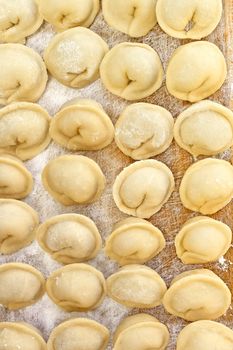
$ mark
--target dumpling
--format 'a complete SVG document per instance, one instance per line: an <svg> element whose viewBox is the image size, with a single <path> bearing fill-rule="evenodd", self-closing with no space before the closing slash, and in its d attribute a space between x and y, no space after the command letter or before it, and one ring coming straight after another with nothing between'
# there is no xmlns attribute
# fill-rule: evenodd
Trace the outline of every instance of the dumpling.
<svg viewBox="0 0 233 350"><path fill-rule="evenodd" d="M232 232L230 228L225 224L220 221L215 220L211 218L203 216L199 216L191 219L186 222L176 237L175 241L176 251L178 256L184 264L201 264L216 261L227 252L231 245L232 237Z"/></svg>
<svg viewBox="0 0 233 350"><path fill-rule="evenodd" d="M217 103L205 100L207 101L202 101L195 104L183 111L178 117L175 124L174 133L175 139L179 146L195 156L204 155L215 155L224 151L231 147L233 144L233 112L229 109Z"/></svg>
<svg viewBox="0 0 233 350"><path fill-rule="evenodd" d="M118 30L122 32L127 34L132 37L140 37L145 35L154 27L157 22L156 17L156 0L119 0L115 1L109 0L103 0L102 5L104 18L109 25Z"/></svg>
<svg viewBox="0 0 233 350"><path fill-rule="evenodd" d="M113 350L155 350L165 350L167 347L170 338L168 329L165 325L161 323L154 317L148 314L141 313L136 315L125 318L120 324L116 330L113 341L114 343Z"/></svg>
<svg viewBox="0 0 233 350"><path fill-rule="evenodd" d="M47 350L71 350L75 349L84 350L105 350L108 344L109 338L109 333L108 329L99 323L89 319L81 318L75 318L69 320L62 323L54 329L50 335L47 345Z"/></svg>
<svg viewBox="0 0 233 350"><path fill-rule="evenodd" d="M122 113L116 123L115 138L117 145L124 154L136 160L146 159L157 155L165 151L171 144L173 137L173 129L174 123L173 118L169 111L159 106L147 103L134 103L136 104L129 105Z"/></svg>
<svg viewBox="0 0 233 350"><path fill-rule="evenodd" d="M209 270L205 269L197 269L182 273L173 280L170 287L166 293L163 300L163 304L167 312L171 314L182 318L188 321L193 321L205 319L208 320L213 320L223 315L229 307L231 303L231 293L227 286L216 274Z"/></svg>
<svg viewBox="0 0 233 350"><path fill-rule="evenodd" d="M40 246L56 260L62 263L66 264L86 261L95 257L101 248L102 244L102 240L98 229L93 221L89 218L85 216L76 214L64 214L62 215L55 216L42 223L37 231L37 238Z"/></svg>
<svg viewBox="0 0 233 350"><path fill-rule="evenodd" d="M0 65L1 69L0 82L0 104L5 105L13 102L22 101L34 102L38 100L45 90L48 77L45 65L40 55L30 48L20 44L0 44Z"/></svg>
<svg viewBox="0 0 233 350"><path fill-rule="evenodd" d="M91 150L98 150L102 149L110 144L114 137L114 128L111 120L105 112L102 106L94 100L84 99L75 99L65 104L52 120L50 131L51 137L59 144L72 151Z"/></svg>
<svg viewBox="0 0 233 350"><path fill-rule="evenodd" d="M0 304L10 310L14 310L26 307L35 303L41 298L44 293L45 281L43 275L36 269L30 265L21 263L8 263L0 265Z"/></svg>
<svg viewBox="0 0 233 350"><path fill-rule="evenodd" d="M52 39L44 53L44 57L46 65L50 73L61 83L69 87L76 88L82 88L94 82L99 76L99 66L104 56L108 50L108 46L104 40L98 35L89 29L81 27L70 29L57 35Z"/></svg>
<svg viewBox="0 0 233 350"><path fill-rule="evenodd" d="M173 37L183 39L201 39L212 33L220 21L222 14L222 0L204 0L206 1L198 0L175 0L177 1L169 0L158 0L157 2L156 11L157 19L160 26L167 34Z"/></svg>
<svg viewBox="0 0 233 350"><path fill-rule="evenodd" d="M106 283L103 275L100 271L89 265L85 264L69 264L57 270L51 274L46 283L46 290L49 296L53 301L56 304L67 311L86 311L95 309L102 303L106 293Z"/></svg>
<svg viewBox="0 0 233 350"><path fill-rule="evenodd" d="M38 28L42 25L43 19L39 12L36 0L1 0L0 5L0 41L7 43L15 43L20 42L24 44L25 38L37 31Z"/></svg>
<svg viewBox="0 0 233 350"><path fill-rule="evenodd" d="M112 275L107 279L107 288L108 296L113 299L117 302L124 305L128 307L149 308L156 307L162 303L162 299L167 289L165 283L158 273L146 266L142 265L127 265L122 267L119 271Z"/></svg>
<svg viewBox="0 0 233 350"><path fill-rule="evenodd" d="M154 160L145 160L136 162L125 168L118 176L115 181L113 188L113 194L114 200L118 208L124 213L141 218L149 218L154 214L160 210L163 205L167 202L174 189L174 178L172 173L168 167L161 162Z"/></svg>
<svg viewBox="0 0 233 350"><path fill-rule="evenodd" d="M104 176L98 164L88 157L75 155L64 155L50 161L44 169L42 175L43 184L46 190L58 201L64 205L87 204L98 200L104 190L106 181Z"/></svg>
<svg viewBox="0 0 233 350"><path fill-rule="evenodd" d="M177 350L197 350L201 349L210 350L233 350L233 331L229 328L220 323L212 321L205 320L201 320L192 323L183 328L178 336L177 341Z"/></svg>
<svg viewBox="0 0 233 350"><path fill-rule="evenodd" d="M137 43L125 42L117 45L110 50L105 56L100 67L100 73L101 79L105 87L112 93L127 100L136 100L144 98L152 94L161 87L163 79L163 69L161 61L156 51L151 47L145 44Z"/></svg>
<svg viewBox="0 0 233 350"><path fill-rule="evenodd" d="M20 160L17 158L8 154L0 154L0 198L9 198L20 199L24 198L32 191L33 185L33 179L31 174Z"/></svg>
<svg viewBox="0 0 233 350"><path fill-rule="evenodd" d="M126 219L119 222L114 226L112 234L108 238L106 242L105 251L106 255L112 259L117 261L120 265L135 264L142 264L148 261L160 253L165 247L166 243L162 232L156 227L149 222L145 220L131 217Z"/></svg>
<svg viewBox="0 0 233 350"><path fill-rule="evenodd" d="M30 244L35 236L35 232L39 223L39 218L37 212L31 207L27 204L23 202L12 199L0 199L0 253L5 254L9 254L13 253Z"/></svg>
<svg viewBox="0 0 233 350"><path fill-rule="evenodd" d="M100 5L100 0L67 0L63 1L51 0L39 0L39 9L45 20L54 25L54 26L57 31L61 31L78 26L87 27L91 25L99 11Z"/></svg>
<svg viewBox="0 0 233 350"><path fill-rule="evenodd" d="M22 322L0 322L0 349L13 350L19 349L28 350L47 350L46 343L42 337L39 330L29 324Z"/></svg>
<svg viewBox="0 0 233 350"><path fill-rule="evenodd" d="M195 163L188 168L182 180L180 187L180 197L183 204L186 208L204 214L213 214L215 213L227 205L233 197L233 167L229 162L222 160L210 158L206 158Z"/></svg>
<svg viewBox="0 0 233 350"><path fill-rule="evenodd" d="M5 107L0 110L0 151L4 151L13 155L15 155L22 160L26 160L32 158L44 150L50 142L49 129L50 121L50 117L46 110L36 104L24 102L18 102Z"/></svg>
<svg viewBox="0 0 233 350"><path fill-rule="evenodd" d="M226 62L222 53L218 47L212 43L205 41L196 41L178 47L174 52L169 62L166 75L166 84L169 93L179 99L191 102L197 102L215 93L223 84L226 78L227 72Z"/></svg>

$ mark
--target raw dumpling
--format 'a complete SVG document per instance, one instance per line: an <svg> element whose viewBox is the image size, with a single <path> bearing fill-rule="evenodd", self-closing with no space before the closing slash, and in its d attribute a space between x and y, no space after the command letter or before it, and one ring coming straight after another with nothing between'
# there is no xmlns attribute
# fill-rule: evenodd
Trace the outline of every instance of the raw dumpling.
<svg viewBox="0 0 233 350"><path fill-rule="evenodd" d="M39 0L39 8L45 20L53 24L57 31L62 31L71 28L79 26L88 27L92 24L99 10L100 5L99 0L65 0L61 1L53 0Z"/></svg>
<svg viewBox="0 0 233 350"><path fill-rule="evenodd" d="M90 265L84 264L70 264L57 270L51 274L46 283L46 289L49 296L53 301L56 304L67 311L85 311L95 309L102 303L106 293L106 283L103 274Z"/></svg>
<svg viewBox="0 0 233 350"><path fill-rule="evenodd" d="M42 179L45 189L58 201L64 205L86 204L91 203L99 199L105 187L105 178L98 164L88 157L75 155L64 155L50 161L44 169L42 175Z"/></svg>
<svg viewBox="0 0 233 350"><path fill-rule="evenodd" d="M79 27L77 28L70 29L62 33L56 35L51 41L44 54L45 63L50 73L60 82L68 87L77 88L82 88L94 82L99 76L99 66L104 56L108 50L108 46L101 37L87 28Z"/></svg>
<svg viewBox="0 0 233 350"><path fill-rule="evenodd" d="M65 264L87 261L95 257L101 248L102 244L102 240L98 230L94 222L86 216L75 214L65 214L56 216L49 219L40 226L37 232L37 238L40 246L56 260Z"/></svg>
<svg viewBox="0 0 233 350"><path fill-rule="evenodd" d="M101 79L106 88L112 93L127 100L136 100L144 98L152 94L161 87L163 79L163 67L157 52L151 47L145 44L125 42L114 46L106 55L101 63L100 70Z"/></svg>
<svg viewBox="0 0 233 350"><path fill-rule="evenodd" d="M226 78L227 72L226 62L224 56L217 46L212 43L205 41L196 41L181 46L177 48L170 59L167 70L166 77L167 77L166 82L169 93L179 99L192 102L197 102L215 93L223 84Z"/></svg>
<svg viewBox="0 0 233 350"><path fill-rule="evenodd" d="M210 350L233 350L233 331L229 328L219 323L213 321L201 320L192 323L183 328L178 337L176 350L197 350L201 349Z"/></svg>
<svg viewBox="0 0 233 350"><path fill-rule="evenodd" d="M215 213L227 205L233 197L233 166L228 162L223 160L208 158L199 161L190 166L183 177L180 188L180 197L183 204L186 208L204 214L213 214Z"/></svg>
<svg viewBox="0 0 233 350"><path fill-rule="evenodd" d="M22 322L0 322L0 349L13 350L19 349L26 350L47 350L46 342L45 342L40 333L39 330L29 324Z"/></svg>
<svg viewBox="0 0 233 350"><path fill-rule="evenodd" d="M116 123L115 138L117 145L123 153L136 160L146 159L157 155L165 151L171 144L173 137L173 129L174 123L173 118L169 111L159 106L147 103L136 103L127 107L122 113Z"/></svg>
<svg viewBox="0 0 233 350"><path fill-rule="evenodd" d="M21 263L8 263L6 264L0 265L0 304L9 309L10 310L14 310L22 308L34 304L37 300L41 298L44 293L45 280L41 273L30 265Z"/></svg>
<svg viewBox="0 0 233 350"><path fill-rule="evenodd" d="M34 33L42 25L43 19L39 12L36 0L0 0L0 41L7 43L15 43L19 42L23 43L26 37Z"/></svg>
<svg viewBox="0 0 233 350"><path fill-rule="evenodd" d="M229 109L217 103L210 101L201 101L188 108L179 115L176 121L174 131L175 139L179 146L195 156L204 155L215 155L224 151L231 147L233 144L233 112Z"/></svg>
<svg viewBox="0 0 233 350"><path fill-rule="evenodd" d="M171 314L182 318L188 321L194 321L203 319L210 320L216 319L224 314L231 304L231 293L227 286L216 274L209 270L205 269L197 269L182 273L173 280L170 287L166 293L163 300L163 304L167 312Z"/></svg>
<svg viewBox="0 0 233 350"><path fill-rule="evenodd" d="M199 216L191 219L186 222L176 237L175 242L177 255L181 259L184 264L201 264L216 261L227 252L231 245L232 237L232 233L230 228L226 225L220 221L215 220L211 218L203 216Z"/></svg>
<svg viewBox="0 0 233 350"><path fill-rule="evenodd" d="M81 350L105 350L107 346L109 339L109 330L99 323L89 319L81 318L75 318L62 323L54 329L50 335L47 345L48 350L72 350L76 349Z"/></svg>
<svg viewBox="0 0 233 350"><path fill-rule="evenodd" d="M116 273L110 276L107 280L107 289L109 297L113 299L119 303L129 307L146 308L150 308L158 306L162 303L162 299L167 289L165 283L158 273L146 266L140 265L128 265L123 267Z"/></svg>
<svg viewBox="0 0 233 350"><path fill-rule="evenodd" d="M2 44L0 47L0 65L1 69L0 82L0 104L5 105L17 101L23 101L34 102L38 100L45 90L48 77L45 65L40 55L30 48L20 44Z"/></svg>
<svg viewBox="0 0 233 350"><path fill-rule="evenodd" d="M157 2L156 11L157 19L160 26L167 34L173 37L183 39L201 39L212 33L220 21L222 14L222 0L175 0L158 0Z"/></svg>
<svg viewBox="0 0 233 350"><path fill-rule="evenodd" d="M46 110L36 104L24 102L18 102L5 107L0 110L0 151L4 151L18 157L22 160L26 160L32 158L44 150L48 145L50 141L49 131L50 117Z"/></svg>
<svg viewBox="0 0 233 350"><path fill-rule="evenodd" d="M145 220L131 217L126 219L119 222L114 226L112 234L108 238L106 242L105 253L112 259L117 261L120 265L135 264L143 264L157 255L165 248L165 240L163 235L161 231L156 227L149 222Z"/></svg>
<svg viewBox="0 0 233 350"><path fill-rule="evenodd" d="M118 30L122 32L127 34L132 37L140 37L146 35L154 26L157 22L156 17L156 0L119 0L115 1L109 0L103 0L102 2L103 14L106 21L109 25Z"/></svg>
<svg viewBox="0 0 233 350"><path fill-rule="evenodd" d="M145 160L136 162L125 168L118 176L115 181L113 188L113 197L118 208L124 213L141 218L149 218L154 214L160 210L163 205L167 202L174 189L174 178L172 173L168 167L161 162L154 160Z"/></svg>
<svg viewBox="0 0 233 350"><path fill-rule="evenodd" d="M17 158L8 154L0 154L0 198L9 198L20 199L24 198L32 191L33 185L33 179L31 174L20 160Z"/></svg>
<svg viewBox="0 0 233 350"><path fill-rule="evenodd" d="M84 99L76 99L65 104L52 120L50 131L51 136L56 142L72 151L91 150L99 150L109 145L112 141L114 137L114 128L111 120L105 112L102 106L94 100Z"/></svg>
<svg viewBox="0 0 233 350"><path fill-rule="evenodd" d="M165 350L167 347L169 339L169 333L167 327L163 324L159 322L156 318L148 314L141 313L136 315L127 317L121 322L116 331L114 337L114 343L113 350Z"/></svg>
<svg viewBox="0 0 233 350"><path fill-rule="evenodd" d="M0 252L3 254L9 254L13 253L30 244L34 238L36 229L39 224L39 218L37 212L31 207L27 204L23 202L12 199L0 199Z"/></svg>

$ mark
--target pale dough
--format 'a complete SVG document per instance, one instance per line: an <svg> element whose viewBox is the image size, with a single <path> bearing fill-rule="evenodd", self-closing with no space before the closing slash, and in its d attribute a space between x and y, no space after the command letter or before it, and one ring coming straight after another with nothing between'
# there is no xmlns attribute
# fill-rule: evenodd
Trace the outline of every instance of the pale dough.
<svg viewBox="0 0 233 350"><path fill-rule="evenodd" d="M171 113L164 108L159 106L147 103L134 103L136 104L129 105L121 114L117 121L115 128L115 141L122 152L127 155L136 160L140 160L150 158L162 153L170 146L173 138L173 130L174 122Z"/></svg>
<svg viewBox="0 0 233 350"><path fill-rule="evenodd" d="M87 27L91 25L99 11L100 5L100 0L64 0L60 1L54 0L38 0L39 5L39 9L45 20L52 24L57 31L61 31L78 26Z"/></svg>
<svg viewBox="0 0 233 350"><path fill-rule="evenodd" d="M42 172L42 181L45 188L55 199L64 205L87 204L98 200L104 190L106 181L104 176L98 164L88 157L75 155L64 155L49 161L49 162Z"/></svg>
<svg viewBox="0 0 233 350"><path fill-rule="evenodd" d="M147 44L125 42L117 45L110 50L105 56L100 67L100 73L101 79L105 87L112 93L127 100L136 100L144 98L152 94L161 87L163 79L163 67L160 59L156 51Z"/></svg>
<svg viewBox="0 0 233 350"><path fill-rule="evenodd" d="M181 229L175 239L175 243L177 255L181 259L184 264L201 264L216 261L227 252L231 245L232 237L232 232L230 227L220 221L215 220L211 218L203 216L199 216L188 220Z"/></svg>
<svg viewBox="0 0 233 350"><path fill-rule="evenodd" d="M15 155L22 160L32 159L46 148L50 142L49 129L51 119L47 111L37 104L22 102L18 102L5 107L0 110L0 151L4 151L13 155Z"/></svg>
<svg viewBox="0 0 233 350"><path fill-rule="evenodd" d="M7 198L20 199L24 198L31 193L34 184L33 180L32 175L18 158L8 154L0 154L0 198Z"/></svg>
<svg viewBox="0 0 233 350"><path fill-rule="evenodd" d="M229 328L220 323L212 321L205 320L201 320L192 323L183 328L178 337L176 350L197 350L201 349L210 350L233 350L233 331Z"/></svg>
<svg viewBox="0 0 233 350"><path fill-rule="evenodd" d="M113 186L113 194L114 200L118 208L124 213L141 218L149 218L154 214L160 210L170 197L174 189L174 178L172 173L168 167L164 163L154 160L145 160L143 161L139 161L132 164L125 168L117 177Z"/></svg>
<svg viewBox="0 0 233 350"><path fill-rule="evenodd" d="M140 37L145 35L154 27L157 22L156 17L156 0L119 0L115 1L109 0L102 0L102 6L104 18L109 25L118 30L122 32L127 34L132 37Z"/></svg>
<svg viewBox="0 0 233 350"><path fill-rule="evenodd" d="M20 44L0 44L0 65L1 69L0 82L0 104L5 105L14 102L21 101L36 102L41 96L45 90L48 77L45 65L40 55L30 48Z"/></svg>
<svg viewBox="0 0 233 350"><path fill-rule="evenodd" d="M220 21L222 14L222 0L174 0L158 0L157 2L156 11L157 19L160 26L167 34L173 37L181 39L201 39L212 33L215 29Z"/></svg>
<svg viewBox="0 0 233 350"><path fill-rule="evenodd" d="M23 202L12 199L0 199L0 252L3 254L11 254L30 244L33 240L35 236L36 229L39 224L39 218L37 212L31 207L27 204Z"/></svg>
<svg viewBox="0 0 233 350"><path fill-rule="evenodd" d="M218 318L226 312L231 303L231 293L226 284L212 271L205 269L197 269L195 270L187 271L177 276L172 282L170 287L166 293L163 300L163 304L167 312L171 314L182 318L188 321L205 320L213 320Z"/></svg>
<svg viewBox="0 0 233 350"><path fill-rule="evenodd" d="M161 323L154 317L148 314L141 313L136 315L130 316L124 319L117 328L115 333L113 342L114 342L113 350L165 350L167 347L170 338L168 329L165 325Z"/></svg>
<svg viewBox="0 0 233 350"><path fill-rule="evenodd" d="M109 145L112 141L114 137L114 127L111 120L100 104L93 100L87 99L75 99L67 103L66 103L56 115L52 119L50 130L50 134L54 141L66 148L72 151L91 150L100 150Z"/></svg>
<svg viewBox="0 0 233 350"><path fill-rule="evenodd" d="M42 224L40 226L37 231L37 239L42 249L51 255L53 259L65 264L87 261L95 257L101 248L102 244L102 240L98 229L93 221L89 218L85 216L77 214L64 214L62 215L58 215L50 218Z"/></svg>
<svg viewBox="0 0 233 350"><path fill-rule="evenodd" d="M7 43L15 43L19 42L24 43L26 37L31 35L37 31L42 24L43 20L42 16L39 12L37 2L36 0L0 0L0 41Z"/></svg>
<svg viewBox="0 0 233 350"><path fill-rule="evenodd" d="M109 333L108 329L99 323L93 320L82 318L73 318L75 319L68 320L62 323L54 329L50 335L47 345L47 350L76 350L74 349L83 350L105 350L107 346L109 339Z"/></svg>
<svg viewBox="0 0 233 350"><path fill-rule="evenodd" d="M46 343L42 337L39 330L29 324L22 322L0 322L0 349L11 350L21 349L24 350L47 350Z"/></svg>
<svg viewBox="0 0 233 350"><path fill-rule="evenodd" d="M44 278L40 272L36 269L30 265L21 263L8 263L0 265L0 304L10 310L14 310L26 307L35 303L41 298L44 293L45 286L45 282Z"/></svg>
<svg viewBox="0 0 233 350"><path fill-rule="evenodd" d="M205 41L196 41L178 47L174 52L169 61L166 74L166 84L169 93L179 99L191 102L197 102L211 95L221 88L227 76L227 70L225 58L219 48L215 44Z"/></svg>
<svg viewBox="0 0 233 350"><path fill-rule="evenodd" d="M186 208L204 214L213 214L226 206L230 202L233 197L233 166L228 162L224 160L210 158L206 158L195 163L189 167L185 173L180 186L180 197L183 204Z"/></svg>
<svg viewBox="0 0 233 350"><path fill-rule="evenodd" d="M123 220L114 225L113 231L106 241L105 251L106 255L112 259L117 261L120 265L135 264L142 264L150 260L160 253L165 247L166 243L162 232L156 227L149 222L145 220L131 217Z"/></svg>
<svg viewBox="0 0 233 350"><path fill-rule="evenodd" d="M86 311L95 309L102 303L106 293L106 283L103 274L92 266L85 264L70 264L57 270L51 274L46 283L46 289L47 293L54 303L67 311Z"/></svg>
<svg viewBox="0 0 233 350"><path fill-rule="evenodd" d="M108 50L108 46L102 38L94 32L84 27L78 27L67 30L66 31L56 35L50 42L44 53L44 59L47 67L52 76L57 79L61 83L72 88L82 88L90 84L99 78L99 69L101 61Z"/></svg>
<svg viewBox="0 0 233 350"><path fill-rule="evenodd" d="M122 267L119 271L112 275L107 279L107 288L108 296L117 302L128 307L145 308L150 308L158 306L162 303L162 299L167 289L166 284L157 272L146 266L142 265L127 265Z"/></svg>
<svg viewBox="0 0 233 350"><path fill-rule="evenodd" d="M206 100L194 104L183 111L176 120L174 130L174 137L179 146L195 156L204 155L215 155L229 149L233 144L233 112L229 109L218 103Z"/></svg>

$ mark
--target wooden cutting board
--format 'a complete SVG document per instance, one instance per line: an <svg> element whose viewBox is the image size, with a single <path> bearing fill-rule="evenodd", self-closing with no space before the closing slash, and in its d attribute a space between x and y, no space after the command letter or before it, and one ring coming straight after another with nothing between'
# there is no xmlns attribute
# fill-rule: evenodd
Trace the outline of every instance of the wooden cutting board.
<svg viewBox="0 0 233 350"><path fill-rule="evenodd" d="M104 239L110 234L113 224L127 216L119 211L112 200L112 185L117 175L122 169L133 161L121 153L114 143L102 151L81 153L95 160L101 167L107 178L107 187L100 201L91 205L82 207L78 206L66 208L56 202L44 191L40 178L40 173L48 161L59 155L68 153L67 151L52 143L46 151L26 164L28 168L33 174L35 181L34 192L25 200L39 212L42 221L54 215L71 212L79 213L90 216L96 223L99 228ZM176 189L169 201L160 212L153 216L150 221L161 229L165 236L167 243L165 250L157 257L146 264L156 270L165 280L168 286L174 276L184 271L196 268L196 266L184 266L175 255L174 240L175 236L186 220L197 215L182 206L178 192L180 182L185 171L195 160L186 152L181 149L173 142L172 146L164 153L156 158L169 166L174 174L176 182ZM46 295L37 304L21 310L12 312L0 308L0 320L13 321L17 320L31 323L39 328L47 339L53 327L62 321L71 317L90 317L106 325L113 332L121 319L127 315L139 312L139 310L129 310L106 298L105 302L97 310L86 313L66 313L56 307ZM92 98L101 103L115 123L120 113L129 103L112 95L104 89L99 80L87 88L80 90L71 89L61 85L53 79L50 79L47 89L39 103L53 115L61 106L65 102L74 97L81 97ZM225 0L223 17L216 31L206 39L216 44L224 52L228 65L228 78L220 91L210 97L228 107L231 105L233 73L233 0ZM100 34L111 46L124 41L145 42L158 51L165 69L169 58L176 47L188 41L174 39L162 32L158 25L144 39L131 39L126 35L113 30L104 21L101 12L90 29ZM32 245L11 256L0 257L0 263L12 261L26 262L36 267L47 276L53 271L60 266L39 248L34 242ZM190 104L178 100L167 93L164 81L162 88L144 101L160 105L168 109L175 117ZM168 326L171 334L171 341L167 350L174 350L177 334L186 323L182 320L167 314L161 305L154 309L146 310ZM231 249L224 258L218 262L203 266L211 269L223 279L233 292L233 249ZM53 34L50 24L45 24L38 33L34 35L28 40L27 45L42 53ZM106 258L102 251L97 258L89 263L102 271L106 277L117 270L117 265ZM233 230L233 202L212 217L227 223ZM231 307L225 315L219 321L233 328L233 311ZM232 161L232 150L220 155L220 158ZM110 344L108 350L112 349Z"/></svg>

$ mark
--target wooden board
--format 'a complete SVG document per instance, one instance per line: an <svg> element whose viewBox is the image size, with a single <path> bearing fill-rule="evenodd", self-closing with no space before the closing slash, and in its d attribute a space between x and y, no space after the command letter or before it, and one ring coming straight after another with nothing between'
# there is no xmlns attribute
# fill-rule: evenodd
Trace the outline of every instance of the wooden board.
<svg viewBox="0 0 233 350"><path fill-rule="evenodd" d="M99 228L104 239L110 234L113 224L127 216L119 212L112 199L112 185L117 175L122 169L133 161L121 153L114 143L103 151L97 152L81 152L99 163L107 178L107 187L100 201L88 206L77 206L66 208L56 202L44 191L40 178L40 174L47 161L59 155L68 153L67 151L52 143L46 151L26 164L29 170L31 170L35 179L35 186L33 192L25 201L39 211L41 222L54 215L71 212L79 213L90 216L96 223ZM150 221L164 232L167 243L166 249L157 257L147 264L158 272L165 280L168 286L173 277L179 273L197 267L183 265L176 256L174 246L174 239L179 229L186 220L197 215L183 208L180 201L178 190L180 182L185 171L194 160L188 153L182 150L173 142L172 146L164 153L156 158L169 166L175 175L176 189L169 201ZM45 295L41 301L34 305L22 310L10 312L0 308L0 320L13 321L17 320L29 322L39 327L46 339L53 327L62 321L71 317L87 316L103 323L113 332L122 318L129 314L136 314L139 310L129 310L106 298L103 304L95 311L86 313L66 313L56 307ZM65 102L74 97L94 98L101 103L112 119L115 122L120 113L129 103L115 97L106 91L99 80L87 88L80 90L70 89L61 85L53 79L50 79L46 92L39 102L44 107L53 115L61 106ZM101 12L91 29L98 33L108 42L111 47L120 42L127 41L143 42L148 44L158 51L165 68L174 49L186 41L177 40L166 35L157 25L152 32L142 39L131 39L126 35L110 29L104 21ZM222 89L212 96L211 99L220 102L229 107L231 103L231 85L233 81L233 51L232 42L233 4L231 0L225 0L225 6L223 18L218 28L207 40L213 42L221 48L227 60L229 73L228 78ZM0 263L12 261L27 262L39 269L46 276L60 266L41 250L35 242L30 246L15 254L5 257L0 257ZM167 314L162 306L146 311L167 325L171 334L171 340L167 350L174 350L177 334L186 323L182 320ZM180 111L187 107L188 103L179 101L167 93L164 82L162 88L152 96L143 100L166 107L176 117ZM220 275L233 292L233 250L231 249L225 258L216 263L204 265ZM27 45L42 53L53 34L50 24L45 24L38 33L34 35L28 40ZM102 271L106 277L117 270L117 265L106 258L102 252L97 258L89 263ZM212 217L223 221L233 229L233 202ZM231 307L225 315L219 321L233 328L233 311ZM232 160L232 151L227 151L219 157L228 160ZM110 344L108 349L112 349Z"/></svg>

